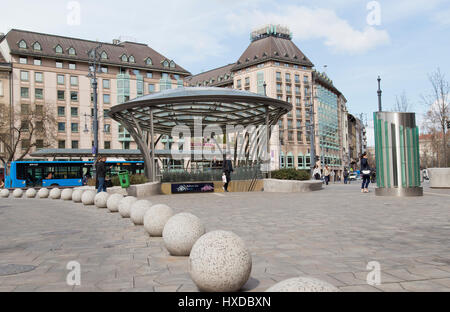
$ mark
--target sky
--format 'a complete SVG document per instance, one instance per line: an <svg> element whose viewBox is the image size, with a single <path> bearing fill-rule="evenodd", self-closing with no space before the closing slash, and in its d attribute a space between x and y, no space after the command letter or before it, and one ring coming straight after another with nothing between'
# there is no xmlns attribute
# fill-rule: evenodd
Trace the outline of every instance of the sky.
<svg viewBox="0 0 450 312"><path fill-rule="evenodd" d="M314 64L317 70L326 72L336 86L346 97L349 111L358 116L362 113L368 127L368 146L373 145L372 119L377 107L377 76L381 76L383 110L392 110L397 96L405 92L419 124L427 108L421 99L432 91L427 76L438 68L450 79L450 0L384 0L376 1L354 0L279 1L257 0L175 0L153 1L84 0L74 1L56 0L26 1L22 0L8 1L2 0L1 7L0 31L5 33L13 28L108 42L117 38L145 43L194 74L235 62L249 45L250 32L267 24L279 24L289 27L293 34L293 41Z"/></svg>

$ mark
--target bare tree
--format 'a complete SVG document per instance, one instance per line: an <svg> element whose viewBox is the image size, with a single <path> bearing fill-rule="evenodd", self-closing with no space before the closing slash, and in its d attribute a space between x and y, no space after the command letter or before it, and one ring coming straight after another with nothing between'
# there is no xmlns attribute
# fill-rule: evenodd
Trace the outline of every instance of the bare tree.
<svg viewBox="0 0 450 312"><path fill-rule="evenodd" d="M21 111L14 111L10 108L0 107L0 142L4 147L4 151L0 156L0 160L5 164L14 160L21 160L30 153L34 147L40 148L49 147L55 139L56 129L56 121L54 111L49 109L44 105L37 105L33 110L30 105L25 104L21 106Z"/></svg>
<svg viewBox="0 0 450 312"><path fill-rule="evenodd" d="M443 152L443 157L439 157L443 160L444 166L449 166L447 154L448 150L447 137L447 123L450 119L449 95L450 91L450 87L449 82L445 79L445 75L438 68L436 71L428 75L428 77L432 87L432 91L430 95L426 96L422 96L424 102L428 107L429 109L427 113L427 122L432 123L428 126L433 127L438 136L442 132L442 137L441 144Z"/></svg>
<svg viewBox="0 0 450 312"><path fill-rule="evenodd" d="M396 112L407 112L412 111L413 107L413 106L409 101L406 95L405 91L403 91L403 93L399 96L396 95L396 102L394 105L393 111Z"/></svg>

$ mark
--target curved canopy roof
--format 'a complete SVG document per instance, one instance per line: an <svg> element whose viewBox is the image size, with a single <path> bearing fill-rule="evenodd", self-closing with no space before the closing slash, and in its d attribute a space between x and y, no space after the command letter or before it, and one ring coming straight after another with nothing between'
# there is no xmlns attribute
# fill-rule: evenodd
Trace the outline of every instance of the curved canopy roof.
<svg viewBox="0 0 450 312"><path fill-rule="evenodd" d="M138 125L143 130L150 131L150 110L153 110L153 124L155 133L164 134L171 134L172 128L177 125L187 125L193 132L194 126L194 119L199 118L202 122L202 127L209 125L215 125L224 129L228 125L256 126L265 124L266 113L268 109L269 117L269 124L274 126L280 117L292 109L292 105L284 101L274 99L245 91L225 88L211 87L187 87L183 88L172 89L136 98L125 103L113 106L109 113L112 118L126 125Z"/></svg>

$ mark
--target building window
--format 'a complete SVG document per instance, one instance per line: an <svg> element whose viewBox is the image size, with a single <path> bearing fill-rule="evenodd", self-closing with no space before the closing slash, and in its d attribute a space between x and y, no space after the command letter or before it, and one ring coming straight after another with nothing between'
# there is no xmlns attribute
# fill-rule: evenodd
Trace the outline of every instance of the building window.
<svg viewBox="0 0 450 312"><path fill-rule="evenodd" d="M62 54L63 52L63 48L58 44L55 48L55 52L59 54Z"/></svg>
<svg viewBox="0 0 450 312"><path fill-rule="evenodd" d="M69 63L69 69L74 70L76 69L76 64L74 63Z"/></svg>
<svg viewBox="0 0 450 312"><path fill-rule="evenodd" d="M287 166L285 167L289 168L293 168L294 166L294 157L292 155L288 155L287 158Z"/></svg>
<svg viewBox="0 0 450 312"><path fill-rule="evenodd" d="M30 112L30 105L28 104L21 104L21 114L24 115L28 115Z"/></svg>
<svg viewBox="0 0 450 312"><path fill-rule="evenodd" d="M308 83L308 76L305 75L304 78L304 83Z"/></svg>
<svg viewBox="0 0 450 312"><path fill-rule="evenodd" d="M71 76L70 79L70 84L73 86L78 86L78 76Z"/></svg>
<svg viewBox="0 0 450 312"><path fill-rule="evenodd" d="M152 65L152 61L151 58L147 58L145 62L147 66L148 65ZM149 78L151 78L150 76Z"/></svg>
<svg viewBox="0 0 450 312"><path fill-rule="evenodd" d="M286 85L286 93L291 93L291 85Z"/></svg>
<svg viewBox="0 0 450 312"><path fill-rule="evenodd" d="M41 46L39 42L35 42L33 45L33 50L40 51L42 50Z"/></svg>
<svg viewBox="0 0 450 312"><path fill-rule="evenodd" d="M304 159L302 155L299 155L298 158L298 168L304 168Z"/></svg>
<svg viewBox="0 0 450 312"><path fill-rule="evenodd" d="M100 69L101 72L104 73L108 73L108 67L106 66L101 66Z"/></svg>
<svg viewBox="0 0 450 312"><path fill-rule="evenodd" d="M37 115L43 115L43 105L36 105L35 107L35 111Z"/></svg>
<svg viewBox="0 0 450 312"><path fill-rule="evenodd" d="M55 64L56 64L56 68L63 68L63 62L59 61L56 61Z"/></svg>
<svg viewBox="0 0 450 312"><path fill-rule="evenodd" d="M280 66L280 63L279 62L275 62L274 65L276 66Z"/></svg>
<svg viewBox="0 0 450 312"><path fill-rule="evenodd" d="M123 149L127 150L130 149L130 142L126 141L122 142L122 145Z"/></svg>
<svg viewBox="0 0 450 312"><path fill-rule="evenodd" d="M58 132L65 132L65 122L58 122Z"/></svg>
<svg viewBox="0 0 450 312"><path fill-rule="evenodd" d="M296 118L301 118L301 109L298 109L297 107L296 112Z"/></svg>
<svg viewBox="0 0 450 312"><path fill-rule="evenodd" d="M58 143L58 148L61 149L65 149L65 140L59 140Z"/></svg>
<svg viewBox="0 0 450 312"><path fill-rule="evenodd" d="M295 76L295 83L300 83L300 77L297 73Z"/></svg>
<svg viewBox="0 0 450 312"><path fill-rule="evenodd" d="M21 146L22 150L27 150L30 146L30 140L26 139L24 139L23 141L22 139Z"/></svg>
<svg viewBox="0 0 450 312"><path fill-rule="evenodd" d="M79 147L79 141L77 140L72 140L71 144L71 148L74 149L78 149Z"/></svg>
<svg viewBox="0 0 450 312"><path fill-rule="evenodd" d="M288 131L288 141L293 141L293 131Z"/></svg>
<svg viewBox="0 0 450 312"><path fill-rule="evenodd" d="M57 90L57 99L60 100L65 100L65 91L63 90Z"/></svg>
<svg viewBox="0 0 450 312"><path fill-rule="evenodd" d="M58 106L58 116L65 116L65 107L63 106Z"/></svg>
<svg viewBox="0 0 450 312"><path fill-rule="evenodd" d="M289 64L287 63L284 64L285 67L289 67Z"/></svg>
<svg viewBox="0 0 450 312"><path fill-rule="evenodd" d="M134 56L130 56L129 58L129 62L134 63L135 63L135 60Z"/></svg>
<svg viewBox="0 0 450 312"><path fill-rule="evenodd" d="M104 132L106 133L110 133L111 125L109 124L104 124Z"/></svg>
<svg viewBox="0 0 450 312"><path fill-rule="evenodd" d="M57 84L64 85L64 75L59 75L58 73L57 78Z"/></svg>
<svg viewBox="0 0 450 312"><path fill-rule="evenodd" d="M250 84L250 79L251 78L247 77L245 79L245 86L249 86Z"/></svg>
<svg viewBox="0 0 450 312"><path fill-rule="evenodd" d="M103 112L103 117L105 118L109 118L108 112L109 114L109 109L104 109Z"/></svg>
<svg viewBox="0 0 450 312"><path fill-rule="evenodd" d="M42 139L38 139L37 141L36 139L36 148L38 149L42 149L44 147L44 143Z"/></svg>
<svg viewBox="0 0 450 312"><path fill-rule="evenodd" d="M104 50L101 54L101 58L104 59L108 59L108 56L106 52Z"/></svg>
<svg viewBox="0 0 450 312"><path fill-rule="evenodd" d="M41 72L35 72L35 82L42 83L43 81L43 73Z"/></svg>
<svg viewBox="0 0 450 312"><path fill-rule="evenodd" d="M41 59L39 59L35 58L34 61L34 65L39 66L41 66L42 63Z"/></svg>
<svg viewBox="0 0 450 312"><path fill-rule="evenodd" d="M151 72L147 72L146 75L147 78L153 78L153 73Z"/></svg>
<svg viewBox="0 0 450 312"><path fill-rule="evenodd" d="M175 64L174 61L170 61L170 66L171 68L175 68Z"/></svg>
<svg viewBox="0 0 450 312"><path fill-rule="evenodd" d="M72 132L76 133L79 131L78 128L79 130L78 125L80 124L76 123L71 123L71 130Z"/></svg>
<svg viewBox="0 0 450 312"><path fill-rule="evenodd" d="M103 103L106 104L110 104L110 94L103 94Z"/></svg>
<svg viewBox="0 0 450 312"><path fill-rule="evenodd" d="M281 81L282 80L281 76L281 72L276 72L276 79L277 81Z"/></svg>
<svg viewBox="0 0 450 312"><path fill-rule="evenodd" d="M148 92L150 93L154 93L155 91L155 85L153 84L148 84Z"/></svg>
<svg viewBox="0 0 450 312"><path fill-rule="evenodd" d="M295 86L295 92L296 94L300 94L301 93L300 88L299 86Z"/></svg>
<svg viewBox="0 0 450 312"><path fill-rule="evenodd" d="M20 39L18 46L19 44L19 48L24 49L28 48L27 47L27 46L26 42L22 39L21 41Z"/></svg>
<svg viewBox="0 0 450 312"><path fill-rule="evenodd" d="M124 53L121 57L121 61L124 62L128 62L128 59L126 55Z"/></svg>
<svg viewBox="0 0 450 312"><path fill-rule="evenodd" d="M280 93L281 95L282 91L282 87L281 83L277 83L276 87L277 91L277 93Z"/></svg>
<svg viewBox="0 0 450 312"><path fill-rule="evenodd" d="M4 96L4 91L3 82L4 81L0 80L0 96Z"/></svg>
<svg viewBox="0 0 450 312"><path fill-rule="evenodd" d="M77 117L78 115L78 108L76 107L71 107L71 116L73 117Z"/></svg>
<svg viewBox="0 0 450 312"><path fill-rule="evenodd" d="M29 72L27 71L21 71L20 73L21 81L29 81Z"/></svg>
<svg viewBox="0 0 450 312"><path fill-rule="evenodd" d="M109 89L110 87L110 80L106 79L104 79L102 80L103 86L104 89Z"/></svg>
<svg viewBox="0 0 450 312"><path fill-rule="evenodd" d="M74 48L72 47L68 49L68 54L71 55L76 55L76 52Z"/></svg>
<svg viewBox="0 0 450 312"><path fill-rule="evenodd" d="M105 141L104 144L104 149L111 149L111 142L109 141Z"/></svg>
<svg viewBox="0 0 450 312"><path fill-rule="evenodd" d="M71 101L78 101L78 92L75 91L71 91L70 93L70 97Z"/></svg>
<svg viewBox="0 0 450 312"><path fill-rule="evenodd" d="M241 81L239 78L237 81L237 88L241 88Z"/></svg>
<svg viewBox="0 0 450 312"><path fill-rule="evenodd" d="M27 57L19 57L19 63L22 64L27 64Z"/></svg>
<svg viewBox="0 0 450 312"><path fill-rule="evenodd" d="M43 89L41 88L36 88L35 91L35 98L38 99L43 99Z"/></svg>
<svg viewBox="0 0 450 312"><path fill-rule="evenodd" d="M169 67L169 62L166 60L164 60L163 65L165 67Z"/></svg>
<svg viewBox="0 0 450 312"><path fill-rule="evenodd" d="M286 81L287 83L291 81L290 77L290 73L286 73L285 76Z"/></svg>
<svg viewBox="0 0 450 312"><path fill-rule="evenodd" d="M29 98L29 88L25 87L21 87L21 97L24 98Z"/></svg>

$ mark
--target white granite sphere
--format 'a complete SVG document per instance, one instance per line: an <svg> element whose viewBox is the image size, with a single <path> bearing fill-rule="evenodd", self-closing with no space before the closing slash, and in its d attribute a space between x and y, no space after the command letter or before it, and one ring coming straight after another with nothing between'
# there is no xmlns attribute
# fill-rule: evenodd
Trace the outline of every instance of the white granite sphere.
<svg viewBox="0 0 450 312"><path fill-rule="evenodd" d="M187 256L190 254L192 247L197 240L199 238L205 233L205 229L200 219L191 213L178 213L170 218L165 225L162 234L165 246L171 255L178 256Z"/></svg>
<svg viewBox="0 0 450 312"><path fill-rule="evenodd" d="M130 216L131 205L138 200L137 199L137 198L133 196L127 196L120 200L120 201L118 205L118 210L120 214L123 218L129 218Z"/></svg>
<svg viewBox="0 0 450 312"><path fill-rule="evenodd" d="M27 191L25 193L26 197L29 198L35 198L37 192L36 191L34 188L29 188L31 189L27 189Z"/></svg>
<svg viewBox="0 0 450 312"><path fill-rule="evenodd" d="M2 189L0 192L0 197L5 198L9 197L9 195L10 193L8 189Z"/></svg>
<svg viewBox="0 0 450 312"><path fill-rule="evenodd" d="M169 206L162 204L158 204L150 207L146 212L144 216L144 229L148 232L150 236L161 236L165 225L169 219L173 216L173 210Z"/></svg>
<svg viewBox="0 0 450 312"><path fill-rule="evenodd" d="M106 192L100 192L95 195L94 202L95 206L99 208L106 208L107 206L107 200L109 196L110 195Z"/></svg>
<svg viewBox="0 0 450 312"><path fill-rule="evenodd" d="M81 202L81 198L84 191L83 189L75 189L74 191L73 189L72 196L72 201L76 203L80 203Z"/></svg>
<svg viewBox="0 0 450 312"><path fill-rule="evenodd" d="M327 282L318 279L305 277L295 277L297 278L292 278L284 280L274 285L266 290L266 292L339 292L339 289L333 285Z"/></svg>
<svg viewBox="0 0 450 312"><path fill-rule="evenodd" d="M65 188L67 189L63 189L61 193L61 199L64 200L72 200L72 198L73 190L69 188Z"/></svg>
<svg viewBox="0 0 450 312"><path fill-rule="evenodd" d="M144 216L146 212L152 205L151 201L145 200L138 200L131 205L130 214L130 218L132 222L136 225L143 225L144 220Z"/></svg>
<svg viewBox="0 0 450 312"><path fill-rule="evenodd" d="M109 211L112 212L118 212L118 206L121 199L123 199L123 195L121 194L112 194L108 197L106 205Z"/></svg>
<svg viewBox="0 0 450 312"><path fill-rule="evenodd" d="M21 189L15 189L13 192L13 197L17 198L21 198L23 194L23 190Z"/></svg>
<svg viewBox="0 0 450 312"><path fill-rule="evenodd" d="M60 199L61 195L61 190L58 188L52 188L50 191L49 195L51 199Z"/></svg>
<svg viewBox="0 0 450 312"><path fill-rule="evenodd" d="M46 188L41 188L38 192L37 194L39 198L48 198L49 194L49 190Z"/></svg>
<svg viewBox="0 0 450 312"><path fill-rule="evenodd" d="M190 275L194 282L201 291L220 292L227 292L238 291L249 279L252 267L252 260L251 255L242 239L232 232L219 230L207 233L198 239L192 248L189 259Z"/></svg>
<svg viewBox="0 0 450 312"><path fill-rule="evenodd" d="M81 202L85 205L94 205L94 200L96 193L95 191L91 190L85 190L82 194L81 198Z"/></svg>

